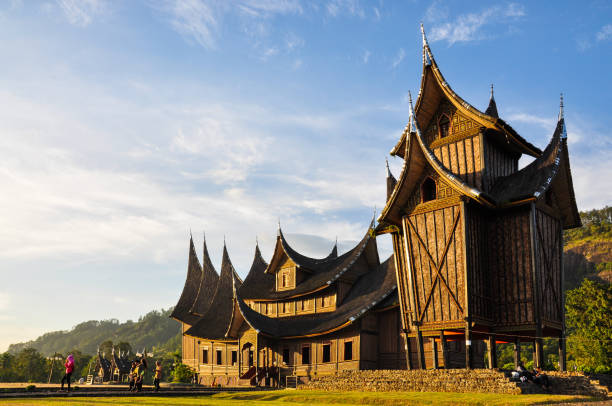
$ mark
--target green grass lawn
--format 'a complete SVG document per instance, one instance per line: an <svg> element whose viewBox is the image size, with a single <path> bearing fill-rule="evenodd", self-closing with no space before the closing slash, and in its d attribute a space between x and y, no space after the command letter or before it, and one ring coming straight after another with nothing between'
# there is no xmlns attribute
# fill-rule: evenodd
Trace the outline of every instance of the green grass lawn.
<svg viewBox="0 0 612 406"><path fill-rule="evenodd" d="M588 401L593 399L587 397L563 395L511 395L468 393L387 392L333 392L311 391L295 391L286 390L280 391L229 393L221 393L210 396L184 397L108 397L90 398L82 397L2 400L5 405L68 405L72 406L89 405L101 406L110 405L139 405L143 406L172 405L203 405L228 406L233 405L290 406L347 405L383 405L387 406L404 405L523 405L544 404Z"/></svg>

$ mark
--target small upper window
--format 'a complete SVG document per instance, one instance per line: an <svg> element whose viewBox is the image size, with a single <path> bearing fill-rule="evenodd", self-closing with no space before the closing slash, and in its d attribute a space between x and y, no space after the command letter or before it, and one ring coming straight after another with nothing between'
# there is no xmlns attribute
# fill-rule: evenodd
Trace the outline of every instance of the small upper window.
<svg viewBox="0 0 612 406"><path fill-rule="evenodd" d="M436 185L435 181L431 178L427 177L424 181L421 187L422 201L423 202L431 201L436 199Z"/></svg>
<svg viewBox="0 0 612 406"><path fill-rule="evenodd" d="M438 126L440 138L441 138L445 137L449 135L450 125L450 121L449 117L445 114L442 114L439 118L438 122Z"/></svg>

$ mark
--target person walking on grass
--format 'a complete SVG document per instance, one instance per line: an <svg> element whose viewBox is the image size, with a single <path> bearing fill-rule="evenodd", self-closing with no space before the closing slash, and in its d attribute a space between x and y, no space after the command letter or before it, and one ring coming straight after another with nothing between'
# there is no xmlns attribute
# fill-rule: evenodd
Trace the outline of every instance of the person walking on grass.
<svg viewBox="0 0 612 406"><path fill-rule="evenodd" d="M70 391L70 388L71 376L74 369L74 359L72 354L68 355L68 356L64 365L65 367L65 374L62 378L61 382L61 386L60 390L64 390L64 382L67 382L67 390Z"/></svg>
<svg viewBox="0 0 612 406"><path fill-rule="evenodd" d="M160 388L160 382L162 375L162 367L160 361L156 361L155 364L156 365L155 369L154 382L155 392L158 392Z"/></svg>

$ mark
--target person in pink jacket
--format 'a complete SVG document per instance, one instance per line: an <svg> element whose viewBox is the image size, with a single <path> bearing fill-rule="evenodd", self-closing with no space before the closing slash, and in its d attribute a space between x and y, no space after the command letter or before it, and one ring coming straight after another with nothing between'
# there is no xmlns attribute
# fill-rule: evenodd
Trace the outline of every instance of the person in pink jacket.
<svg viewBox="0 0 612 406"><path fill-rule="evenodd" d="M67 358L65 364L65 374L62 378L61 383L61 389L59 390L63 390L65 380L67 383L67 388L69 392L70 390L70 382L72 373L74 369L74 359L72 354L70 354Z"/></svg>

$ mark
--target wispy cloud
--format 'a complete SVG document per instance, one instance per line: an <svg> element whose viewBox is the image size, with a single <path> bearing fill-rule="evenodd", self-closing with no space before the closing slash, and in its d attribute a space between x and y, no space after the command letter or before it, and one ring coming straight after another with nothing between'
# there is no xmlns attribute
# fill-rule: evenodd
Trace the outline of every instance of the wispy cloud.
<svg viewBox="0 0 612 406"><path fill-rule="evenodd" d="M608 24L604 26L603 26L600 31L598 31L596 35L596 39L599 41L604 41L609 39L612 38L612 24Z"/></svg>
<svg viewBox="0 0 612 406"><path fill-rule="evenodd" d="M94 16L103 12L106 8L106 4L105 0L56 0L62 10L70 23L79 26L84 27L90 24Z"/></svg>
<svg viewBox="0 0 612 406"><path fill-rule="evenodd" d="M504 6L493 6L476 13L461 14L453 21L447 21L450 15L448 9L438 2L434 2L427 10L425 16L425 20L434 24L430 32L429 38L431 42L444 40L450 45L459 42L465 42L482 39L487 36L481 30L486 25L495 25L514 21L526 15L524 7L516 3L511 3Z"/></svg>
<svg viewBox="0 0 612 406"><path fill-rule="evenodd" d="M213 50L216 46L221 24L224 16L234 13L240 15L245 19L243 30L251 35L260 35L267 32L266 27L260 23L253 24L252 20L256 21L270 18L277 15L302 13L302 8L298 0L265 0L261 1L251 0L236 0L232 2L220 2L212 0L158 0L153 3L154 7L168 16L172 27L187 39L192 39L205 48Z"/></svg>
<svg viewBox="0 0 612 406"><path fill-rule="evenodd" d="M365 50L362 56L362 60L364 64L367 64L369 61L371 54L372 53L368 50Z"/></svg>
<svg viewBox="0 0 612 406"><path fill-rule="evenodd" d="M328 15L333 17L337 17L341 15L346 14L353 16L357 16L361 18L365 18L365 10L361 5L359 0L332 0L327 3L326 8Z"/></svg>
<svg viewBox="0 0 612 406"><path fill-rule="evenodd" d="M402 48L401 47L393 60L392 65L392 69L394 69L398 67L404 59L406 55L406 53L404 49Z"/></svg>

